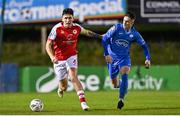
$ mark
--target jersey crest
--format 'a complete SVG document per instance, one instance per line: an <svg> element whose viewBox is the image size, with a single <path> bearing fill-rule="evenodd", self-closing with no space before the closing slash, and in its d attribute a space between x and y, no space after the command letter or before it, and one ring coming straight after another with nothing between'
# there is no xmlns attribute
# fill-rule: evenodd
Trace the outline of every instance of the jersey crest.
<svg viewBox="0 0 180 116"><path fill-rule="evenodd" d="M130 34L129 37L132 38L135 36L132 34Z"/></svg>
<svg viewBox="0 0 180 116"><path fill-rule="evenodd" d="M73 31L74 36L76 33L77 35L77 30L75 28Z"/></svg>

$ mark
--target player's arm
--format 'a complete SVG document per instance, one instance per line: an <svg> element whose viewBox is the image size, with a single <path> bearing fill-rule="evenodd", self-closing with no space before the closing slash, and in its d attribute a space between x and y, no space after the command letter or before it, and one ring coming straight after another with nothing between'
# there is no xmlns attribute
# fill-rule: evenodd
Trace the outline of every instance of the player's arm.
<svg viewBox="0 0 180 116"><path fill-rule="evenodd" d="M148 68L149 68L151 64L150 59L150 53L148 47L146 43L140 34L138 32L136 33L137 43L143 48L145 57L146 58L145 63L145 67Z"/></svg>
<svg viewBox="0 0 180 116"><path fill-rule="evenodd" d="M56 58L54 54L53 47L52 49L53 45L53 41L56 37L56 32L53 28L50 33L46 42L46 51L50 58L53 63L57 63L58 60Z"/></svg>
<svg viewBox="0 0 180 116"><path fill-rule="evenodd" d="M150 61L150 55L149 50L147 46L147 44L143 44L145 45L142 45L142 49L143 48L146 59L145 62L145 67L148 68L149 68L151 64Z"/></svg>
<svg viewBox="0 0 180 116"><path fill-rule="evenodd" d="M92 31L85 29L81 27L81 34L89 37L92 38L102 39L102 35L96 33Z"/></svg>
<svg viewBox="0 0 180 116"><path fill-rule="evenodd" d="M57 61L54 55L54 53L52 47L52 40L48 39L46 43L46 51L49 56L51 60L51 61L55 63Z"/></svg>
<svg viewBox="0 0 180 116"><path fill-rule="evenodd" d="M107 32L107 33L104 34L102 39L102 43L104 50L104 54L106 61L106 62L111 63L112 61L112 57L109 55L108 50L108 45L110 44L110 40L115 32L116 28L116 26L114 26L110 28Z"/></svg>

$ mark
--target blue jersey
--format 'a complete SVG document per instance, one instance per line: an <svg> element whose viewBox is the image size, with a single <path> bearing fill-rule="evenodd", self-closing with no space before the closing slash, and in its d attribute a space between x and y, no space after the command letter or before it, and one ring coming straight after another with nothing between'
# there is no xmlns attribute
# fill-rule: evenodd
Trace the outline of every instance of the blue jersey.
<svg viewBox="0 0 180 116"><path fill-rule="evenodd" d="M129 30L129 32L128 32L124 29L122 24L116 24L107 31L108 32L104 34L103 37L102 43L104 48L104 53L106 57L106 55L110 55L114 58L128 57L129 56L129 52L131 45L132 42L136 42L141 46L143 47L145 56L146 56L146 59L150 60L150 55L148 49L144 40L140 34L134 27Z"/></svg>

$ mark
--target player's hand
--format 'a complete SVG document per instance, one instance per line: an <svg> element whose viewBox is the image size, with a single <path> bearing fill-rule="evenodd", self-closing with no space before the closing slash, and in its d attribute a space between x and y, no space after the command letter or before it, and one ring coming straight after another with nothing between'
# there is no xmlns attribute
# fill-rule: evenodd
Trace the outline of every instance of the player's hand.
<svg viewBox="0 0 180 116"><path fill-rule="evenodd" d="M146 60L145 63L145 68L149 69L151 64L150 61L151 60Z"/></svg>
<svg viewBox="0 0 180 116"><path fill-rule="evenodd" d="M54 57L50 60L54 63L57 64L58 63L58 59L55 57Z"/></svg>
<svg viewBox="0 0 180 116"><path fill-rule="evenodd" d="M105 56L105 59L107 63L112 63L112 57L110 55L106 55L108 56Z"/></svg>

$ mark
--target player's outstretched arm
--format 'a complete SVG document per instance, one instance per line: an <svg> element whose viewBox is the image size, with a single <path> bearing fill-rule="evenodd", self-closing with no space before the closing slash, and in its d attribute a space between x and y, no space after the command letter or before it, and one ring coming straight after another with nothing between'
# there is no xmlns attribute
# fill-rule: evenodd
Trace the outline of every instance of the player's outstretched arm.
<svg viewBox="0 0 180 116"><path fill-rule="evenodd" d="M96 33L92 31L82 28L81 33L81 34L89 37L92 38L102 39L102 35Z"/></svg>
<svg viewBox="0 0 180 116"><path fill-rule="evenodd" d="M148 47L146 43L142 37L139 32L134 33L137 35L135 35L137 43L143 48L145 57L146 58L145 63L145 68L148 68L146 69L150 68L151 63L150 60L150 53Z"/></svg>

